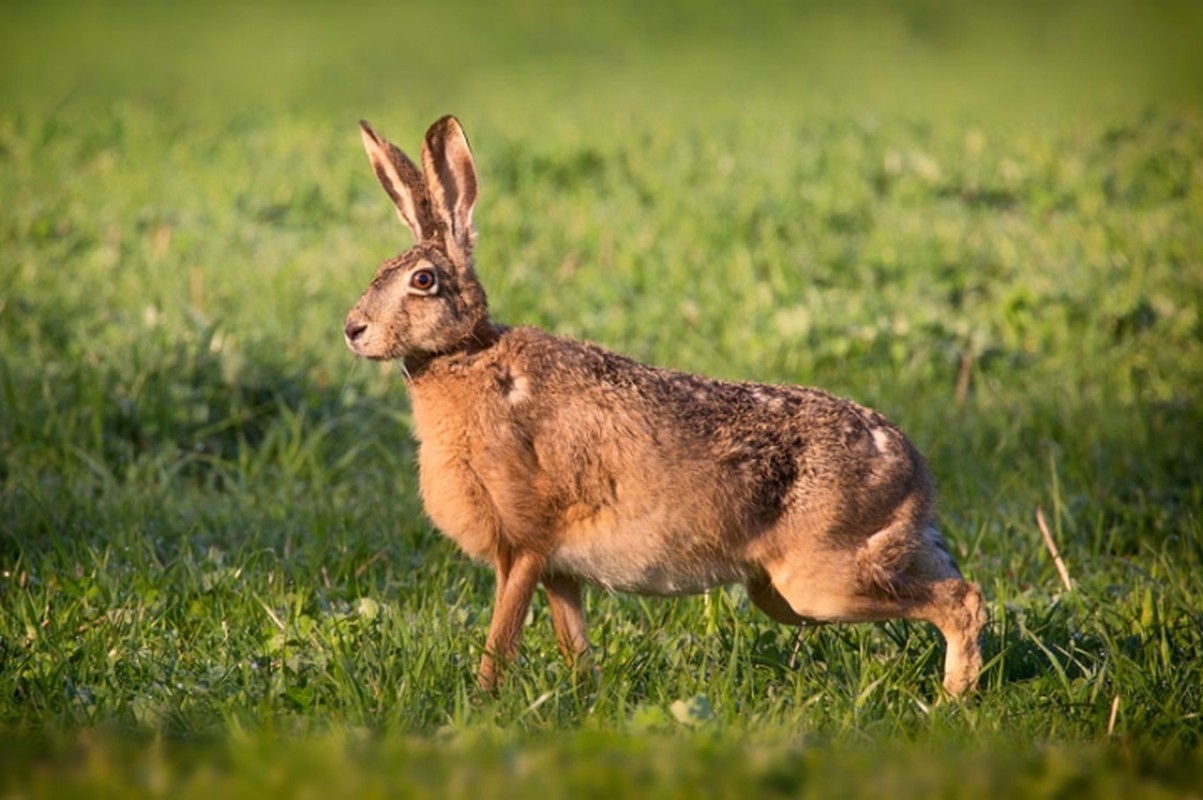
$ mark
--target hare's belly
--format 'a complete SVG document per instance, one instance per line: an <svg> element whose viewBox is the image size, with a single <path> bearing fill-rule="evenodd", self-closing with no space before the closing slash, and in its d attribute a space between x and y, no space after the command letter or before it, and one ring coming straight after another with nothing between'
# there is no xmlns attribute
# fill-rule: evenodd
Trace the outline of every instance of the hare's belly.
<svg viewBox="0 0 1203 800"><path fill-rule="evenodd" d="M570 575L615 591L660 595L696 594L714 586L744 581L747 577L747 569L715 542L722 534L713 530L694 530L668 524L653 513L650 518L620 520L607 515L580 522L570 527L551 554L548 567L553 571Z"/></svg>

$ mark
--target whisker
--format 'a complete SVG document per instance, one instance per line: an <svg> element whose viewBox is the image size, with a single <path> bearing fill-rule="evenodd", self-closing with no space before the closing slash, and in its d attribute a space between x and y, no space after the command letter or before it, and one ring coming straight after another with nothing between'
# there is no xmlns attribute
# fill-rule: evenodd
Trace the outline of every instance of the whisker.
<svg viewBox="0 0 1203 800"><path fill-rule="evenodd" d="M338 401L339 405L345 404L349 390L352 376L360 366L362 359L355 357L351 363L350 368L344 377L338 396Z"/></svg>

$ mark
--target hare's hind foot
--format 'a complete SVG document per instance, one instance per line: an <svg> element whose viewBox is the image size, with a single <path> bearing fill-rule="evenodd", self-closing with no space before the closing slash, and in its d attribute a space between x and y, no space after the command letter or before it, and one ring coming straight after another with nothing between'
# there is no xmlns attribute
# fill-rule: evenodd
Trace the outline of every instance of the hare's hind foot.
<svg viewBox="0 0 1203 800"><path fill-rule="evenodd" d="M977 584L954 577L932 585L930 602L913 610L913 616L930 622L938 627L946 640L946 654L943 687L951 697L957 697L966 691L975 688L982 665L980 634L986 619L983 596Z"/></svg>

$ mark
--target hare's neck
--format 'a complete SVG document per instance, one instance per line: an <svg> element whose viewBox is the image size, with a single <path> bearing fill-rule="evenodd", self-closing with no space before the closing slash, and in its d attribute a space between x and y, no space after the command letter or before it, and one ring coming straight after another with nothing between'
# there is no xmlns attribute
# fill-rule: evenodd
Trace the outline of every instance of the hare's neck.
<svg viewBox="0 0 1203 800"><path fill-rule="evenodd" d="M413 387L427 379L458 370L474 361L495 346L506 329L504 326L497 325L485 319L460 345L448 351L435 353L417 353L404 357L401 362L401 368L408 384Z"/></svg>

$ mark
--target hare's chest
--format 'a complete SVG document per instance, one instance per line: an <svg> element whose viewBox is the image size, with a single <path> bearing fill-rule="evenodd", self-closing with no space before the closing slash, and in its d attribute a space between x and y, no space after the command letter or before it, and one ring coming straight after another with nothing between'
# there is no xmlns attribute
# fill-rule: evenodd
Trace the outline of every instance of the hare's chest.
<svg viewBox="0 0 1203 800"><path fill-rule="evenodd" d="M498 526L488 497L465 452L460 448L436 441L422 441L419 452L419 469L420 489L426 513L439 530L458 544L471 558L491 562L496 551Z"/></svg>
<svg viewBox="0 0 1203 800"><path fill-rule="evenodd" d="M413 405L419 442L419 484L425 511L437 528L474 559L491 563L497 550L499 527L493 505L474 465L474 459L478 459L471 446L470 423L463 410L445 405L434 407L415 396Z"/></svg>

